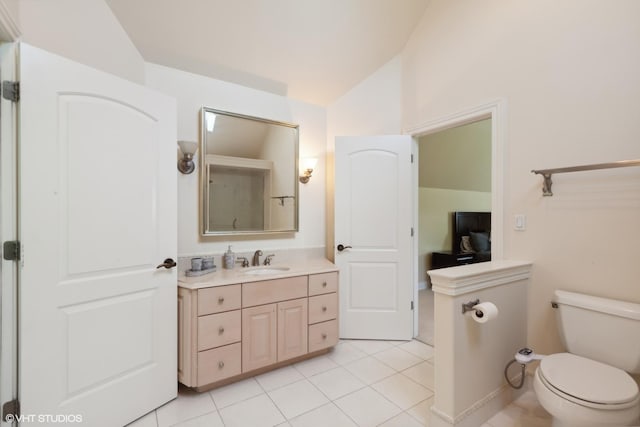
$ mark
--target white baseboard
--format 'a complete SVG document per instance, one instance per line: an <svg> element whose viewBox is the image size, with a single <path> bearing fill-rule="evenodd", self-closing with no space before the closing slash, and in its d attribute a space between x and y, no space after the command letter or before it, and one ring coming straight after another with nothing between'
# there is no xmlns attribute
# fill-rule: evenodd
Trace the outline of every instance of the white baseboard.
<svg viewBox="0 0 640 427"><path fill-rule="evenodd" d="M431 407L430 427L479 427L496 414L502 410L523 393L532 389L531 380L531 376L528 372L525 376L525 383L524 387L518 390L512 388L506 384L486 396L456 416L452 417L436 408L435 405ZM517 375L516 377L512 378L512 382L517 383L521 375Z"/></svg>

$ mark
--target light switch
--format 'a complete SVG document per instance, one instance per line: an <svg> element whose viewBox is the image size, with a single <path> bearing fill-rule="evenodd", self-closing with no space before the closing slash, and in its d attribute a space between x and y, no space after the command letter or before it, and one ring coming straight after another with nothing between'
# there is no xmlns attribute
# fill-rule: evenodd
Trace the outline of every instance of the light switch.
<svg viewBox="0 0 640 427"><path fill-rule="evenodd" d="M526 230L526 216L522 214L518 214L514 216L514 229L520 231L522 231Z"/></svg>

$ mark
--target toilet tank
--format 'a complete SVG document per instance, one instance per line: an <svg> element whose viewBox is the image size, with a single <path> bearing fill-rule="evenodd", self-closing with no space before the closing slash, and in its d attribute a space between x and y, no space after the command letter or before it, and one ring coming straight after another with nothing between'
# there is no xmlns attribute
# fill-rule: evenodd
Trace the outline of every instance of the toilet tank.
<svg viewBox="0 0 640 427"><path fill-rule="evenodd" d="M555 296L556 318L558 322L560 334L568 352L602 362L619 368L631 373L640 373L640 304L557 290Z"/></svg>

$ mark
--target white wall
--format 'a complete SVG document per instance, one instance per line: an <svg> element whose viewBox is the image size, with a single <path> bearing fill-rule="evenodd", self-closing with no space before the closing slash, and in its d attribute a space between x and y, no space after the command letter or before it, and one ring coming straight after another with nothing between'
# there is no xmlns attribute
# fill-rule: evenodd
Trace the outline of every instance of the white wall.
<svg viewBox="0 0 640 427"><path fill-rule="evenodd" d="M333 260L334 232L334 219L333 215L334 205L334 181L333 156L336 136L348 136L401 134L401 57L397 56L342 96L332 104L327 107L327 182L326 205L327 213L327 256Z"/></svg>
<svg viewBox="0 0 640 427"><path fill-rule="evenodd" d="M258 249L289 249L323 247L325 242L325 208L324 204L325 186L325 165L326 117L324 108L265 92L154 64L146 63L146 82L148 86L176 98L178 113L178 140L200 141L199 115L202 106L253 116L300 124L300 157L319 157L319 162L309 183L299 187L299 232L284 234L277 238L269 237L252 238L248 237L200 237L199 222L199 166L194 173L187 175L178 174L178 252L181 257L199 254L218 254L223 252L231 242L235 252L252 252ZM199 150L194 161L198 164Z"/></svg>
<svg viewBox="0 0 640 427"><path fill-rule="evenodd" d="M639 302L638 279L640 272L636 249L640 234L640 168L553 175L553 198L541 197L541 178L530 173L532 169L586 164L640 158L640 83L640 55L638 51L640 2L633 0L606 2L595 0L542 0L534 2L510 2L499 0L433 0L403 52L403 124L408 128L502 97L507 101L507 125L505 185L505 254L508 259L531 260L534 264L529 299L529 323L528 342L539 354L562 350L549 301L555 288ZM527 231L513 231L513 214L526 214Z"/></svg>
<svg viewBox="0 0 640 427"><path fill-rule="evenodd" d="M19 8L19 26L22 33L22 41L95 68L141 84L144 82L144 60L104 0L57 0L53 1L33 0L20 0L18 4Z"/></svg>
<svg viewBox="0 0 640 427"><path fill-rule="evenodd" d="M506 261L494 261L485 263L470 264L456 268L442 269L431 271L435 300L435 359L437 364L434 377L436 392L430 426L478 427L512 400L514 390L505 384L503 374L505 366L513 357L514 349L522 348L526 343L527 314L515 301L526 303L530 272L530 266L525 263ZM497 317L483 324L475 322L469 313L463 315L461 311L462 305L475 300L494 303L498 311ZM509 370L510 379L519 373L517 366Z"/></svg>

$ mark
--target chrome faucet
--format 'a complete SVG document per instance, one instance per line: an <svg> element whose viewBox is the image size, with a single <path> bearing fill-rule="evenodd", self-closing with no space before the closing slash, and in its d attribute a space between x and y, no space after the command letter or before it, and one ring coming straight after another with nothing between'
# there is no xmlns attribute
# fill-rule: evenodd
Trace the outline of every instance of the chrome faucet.
<svg viewBox="0 0 640 427"><path fill-rule="evenodd" d="M256 250L258 251L255 251L252 262L252 266L259 266L260 264L260 256L264 254L263 253L261 250Z"/></svg>
<svg viewBox="0 0 640 427"><path fill-rule="evenodd" d="M271 263L272 258L275 257L275 254L269 254L271 255L267 255L263 262L265 266L268 265L272 264Z"/></svg>

